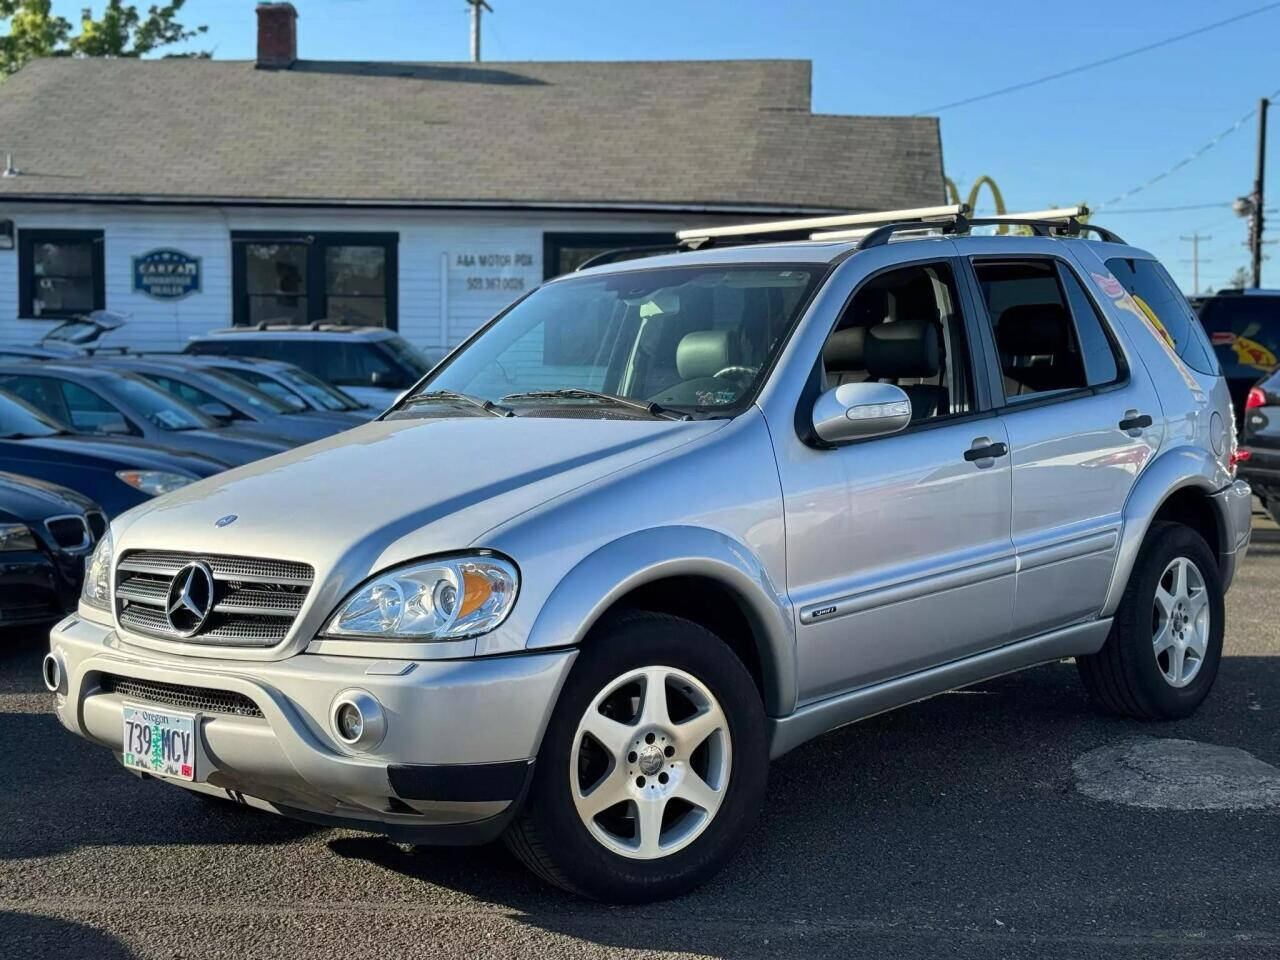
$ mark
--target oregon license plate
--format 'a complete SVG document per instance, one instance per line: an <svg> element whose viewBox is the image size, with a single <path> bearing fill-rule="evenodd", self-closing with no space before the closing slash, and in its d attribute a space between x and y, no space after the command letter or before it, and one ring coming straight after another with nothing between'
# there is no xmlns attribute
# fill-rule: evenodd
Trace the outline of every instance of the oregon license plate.
<svg viewBox="0 0 1280 960"><path fill-rule="evenodd" d="M123 708L123 763L127 767L156 775L191 781L195 779L195 716L124 703Z"/></svg>

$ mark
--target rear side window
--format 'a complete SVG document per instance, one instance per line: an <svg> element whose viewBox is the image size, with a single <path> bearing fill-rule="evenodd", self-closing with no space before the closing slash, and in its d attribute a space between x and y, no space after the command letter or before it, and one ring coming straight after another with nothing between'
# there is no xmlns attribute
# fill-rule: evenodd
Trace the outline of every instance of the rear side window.
<svg viewBox="0 0 1280 960"><path fill-rule="evenodd" d="M1075 277L1052 259L1023 260L993 261L975 260L973 264L994 333L1004 379L1004 393L1010 402L1112 383L1121 377L1122 368L1096 309Z"/></svg>
<svg viewBox="0 0 1280 960"><path fill-rule="evenodd" d="M1075 321L1088 381L1091 386L1110 384L1120 379L1120 368L1113 345L1103 326L1103 321L1096 307L1072 271L1060 267L1060 276Z"/></svg>
<svg viewBox="0 0 1280 960"><path fill-rule="evenodd" d="M1158 262L1131 258L1113 258L1106 261L1107 267L1156 327L1167 335L1178 355L1192 368L1206 374L1219 375L1218 364L1191 307L1170 276Z"/></svg>
<svg viewBox="0 0 1280 960"><path fill-rule="evenodd" d="M1280 362L1280 296L1239 294L1211 297L1201 307L1200 318L1227 377L1255 379L1275 369Z"/></svg>

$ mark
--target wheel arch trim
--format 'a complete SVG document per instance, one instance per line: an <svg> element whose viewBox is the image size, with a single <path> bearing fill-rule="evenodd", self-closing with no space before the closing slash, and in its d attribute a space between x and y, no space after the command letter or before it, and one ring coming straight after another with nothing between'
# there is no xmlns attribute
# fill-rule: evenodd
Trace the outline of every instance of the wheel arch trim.
<svg viewBox="0 0 1280 960"><path fill-rule="evenodd" d="M763 675L766 713L774 717L793 711L797 694L794 627L790 603L776 587L757 557L746 547L726 534L705 528L682 525L646 529L609 542L579 561L558 583L536 616L526 647L530 650L579 645L594 625L625 595L650 583L674 577L698 576L716 581L739 601L743 613L751 625Z"/></svg>
<svg viewBox="0 0 1280 960"><path fill-rule="evenodd" d="M1122 517L1123 523L1116 559L1101 616L1109 617L1114 615L1119 605L1142 544L1157 513L1170 497L1181 490L1190 489L1202 493L1213 506L1212 513L1218 526L1219 540L1225 552L1233 551L1234 538L1231 534L1223 506L1214 495L1224 486L1225 474L1221 465L1206 451L1190 445L1180 445L1160 454L1139 476L1126 501Z"/></svg>

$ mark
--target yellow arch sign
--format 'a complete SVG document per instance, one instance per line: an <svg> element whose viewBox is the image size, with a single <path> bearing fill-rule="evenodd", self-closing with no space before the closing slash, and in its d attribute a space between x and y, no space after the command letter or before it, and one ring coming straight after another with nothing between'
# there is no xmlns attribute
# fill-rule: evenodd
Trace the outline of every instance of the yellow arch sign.
<svg viewBox="0 0 1280 960"><path fill-rule="evenodd" d="M994 179L988 175L982 175L973 184L968 195L967 202L970 210L976 209L978 197L984 185L988 187L993 199L996 213L1001 215L1008 213L1001 193ZM943 177L949 201L954 204L961 204L961 199L957 185L948 177ZM1009 232L1009 225L1002 225L997 228L997 234L1003 235Z"/></svg>

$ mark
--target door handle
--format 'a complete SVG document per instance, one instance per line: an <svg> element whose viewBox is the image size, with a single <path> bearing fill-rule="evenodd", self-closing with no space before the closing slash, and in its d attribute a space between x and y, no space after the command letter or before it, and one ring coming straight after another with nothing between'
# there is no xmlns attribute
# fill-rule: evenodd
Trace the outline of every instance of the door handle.
<svg viewBox="0 0 1280 960"><path fill-rule="evenodd" d="M964 452L964 460L971 462L1002 457L1006 455L1008 451L1007 445L1003 442L990 442L988 438L983 437L975 439L973 446Z"/></svg>
<svg viewBox="0 0 1280 960"><path fill-rule="evenodd" d="M1118 425L1121 430L1127 432L1140 431L1153 425L1153 421L1151 415L1141 414L1136 410L1127 410L1125 416Z"/></svg>

